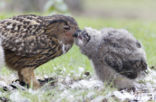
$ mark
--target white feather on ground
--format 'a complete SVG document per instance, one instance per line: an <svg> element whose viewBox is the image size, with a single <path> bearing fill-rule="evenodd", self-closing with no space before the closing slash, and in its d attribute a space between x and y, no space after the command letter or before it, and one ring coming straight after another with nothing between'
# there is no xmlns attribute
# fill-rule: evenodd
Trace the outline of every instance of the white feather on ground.
<svg viewBox="0 0 156 102"><path fill-rule="evenodd" d="M0 40L0 70L4 65L4 61L5 61L4 57L4 53L3 48L1 44L1 38Z"/></svg>
<svg viewBox="0 0 156 102"><path fill-rule="evenodd" d="M28 96L35 96L39 100L46 99L45 94L46 92L50 92L52 94L50 102L62 102L63 100L67 100L64 102L87 102L85 101L91 102L113 102L111 101L112 98L116 100L117 101L112 101L115 102L155 102L156 100L156 71L154 70L150 70L149 75L145 78L144 83L141 83L142 87L143 85L142 89L135 89L137 90L133 92L132 90L123 90L119 91L106 86L101 82L94 77L84 75L85 69L83 72L82 67L79 68L79 72L75 71L77 72L74 71L75 74L71 76L67 76L57 75L57 79L55 79L55 85L50 86L52 85L49 82L40 89L36 91L30 90L32 89L27 89L25 88L23 92L20 87L17 86L19 89L10 90L2 93L0 91L0 97L5 95L6 93L10 93L9 97L8 97L11 102L15 102L19 101L24 102L31 102L31 101ZM4 79L8 80L11 78L12 78L16 79L14 75L16 74L10 76L6 76ZM47 76L50 77L54 75L52 74ZM23 97L23 93L28 93L24 96ZM75 80L74 78L75 77L79 80ZM10 87L9 84L5 87ZM80 78L82 79L79 79L81 74L81 76L84 76ZM53 92L55 93L53 97ZM6 101L1 101L4 102L8 102ZM40 77L41 79L41 76L37 76ZM65 68L64 71L66 71Z"/></svg>

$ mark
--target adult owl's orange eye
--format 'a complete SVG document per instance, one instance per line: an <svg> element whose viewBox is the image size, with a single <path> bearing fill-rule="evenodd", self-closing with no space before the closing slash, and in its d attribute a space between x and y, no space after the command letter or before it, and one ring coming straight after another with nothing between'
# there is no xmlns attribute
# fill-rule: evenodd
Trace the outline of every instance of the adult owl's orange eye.
<svg viewBox="0 0 156 102"><path fill-rule="evenodd" d="M64 27L65 30L70 30L70 27L66 25Z"/></svg>

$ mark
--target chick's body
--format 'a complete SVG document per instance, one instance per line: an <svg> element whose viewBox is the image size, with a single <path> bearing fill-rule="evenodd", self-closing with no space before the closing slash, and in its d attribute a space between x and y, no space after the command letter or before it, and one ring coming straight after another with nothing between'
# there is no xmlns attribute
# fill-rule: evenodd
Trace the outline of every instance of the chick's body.
<svg viewBox="0 0 156 102"><path fill-rule="evenodd" d="M120 89L121 88L128 88L133 87L137 84L136 83L135 79L140 78L145 75L145 73L147 69L147 64L145 52L140 42L135 39L129 32L123 29L120 29L106 28L100 31L90 28L85 28L85 30L81 32L75 40L76 44L80 47L82 53L87 56L92 62L94 66L94 67L97 77L103 81L113 82L114 86Z"/></svg>
<svg viewBox="0 0 156 102"><path fill-rule="evenodd" d="M76 22L72 17L60 15L46 16L26 15L21 15L8 19L7 19L0 21L0 36L2 39L2 45L4 49L6 65L10 68L15 70L18 71L19 78L20 80L25 82L30 85L32 80L34 88L38 88L40 86L38 82L35 78L33 71L34 69L43 64L54 58L59 56L66 52L71 48L73 43L73 39L72 35L75 33L78 28L78 26Z"/></svg>

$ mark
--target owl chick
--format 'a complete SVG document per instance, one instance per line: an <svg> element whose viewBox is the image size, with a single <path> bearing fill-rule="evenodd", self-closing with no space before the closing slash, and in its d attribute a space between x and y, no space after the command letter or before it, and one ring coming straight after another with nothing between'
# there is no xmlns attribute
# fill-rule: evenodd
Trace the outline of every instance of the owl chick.
<svg viewBox="0 0 156 102"><path fill-rule="evenodd" d="M34 69L54 58L59 56L67 52L72 46L74 41L73 34L79 29L77 23L73 18L69 16L59 15L47 16L27 15L20 15L7 19L1 20L0 23L0 36L2 39L2 45L4 49L5 57L5 61L8 68L15 70L18 72L19 80L23 81L29 85L32 85L34 89L36 89L40 87L39 83L36 79L34 73Z"/></svg>
<svg viewBox="0 0 156 102"><path fill-rule="evenodd" d="M96 74L100 80L105 81L109 83L111 82L114 86L120 89L124 88L128 88L135 87L136 83L136 79L143 77L146 73L147 67L145 52L142 46L139 41L138 41L127 31L123 29L119 29L107 28L103 29L100 31L90 28L85 28L85 29L74 35L75 39L76 45L78 45L82 53L87 56L92 62L93 63Z"/></svg>

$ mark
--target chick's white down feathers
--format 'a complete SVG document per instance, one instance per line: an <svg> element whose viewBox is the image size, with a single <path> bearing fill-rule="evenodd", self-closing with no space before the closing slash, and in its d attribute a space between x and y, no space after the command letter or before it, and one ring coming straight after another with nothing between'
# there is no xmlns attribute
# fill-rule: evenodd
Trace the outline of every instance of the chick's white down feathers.
<svg viewBox="0 0 156 102"><path fill-rule="evenodd" d="M146 57L145 52L140 42L136 40L134 36L126 30L122 29L105 28L101 30L100 31L95 29L89 28L85 28L82 32L81 31L76 39L75 37L75 42L80 48L81 52L85 55L92 61L96 74L100 80L110 82L108 83L112 82L115 87L120 88L127 88L132 87L136 85L135 79L142 78L141 76L145 76L145 73L147 69ZM87 39L86 35L87 33L90 39Z"/></svg>

